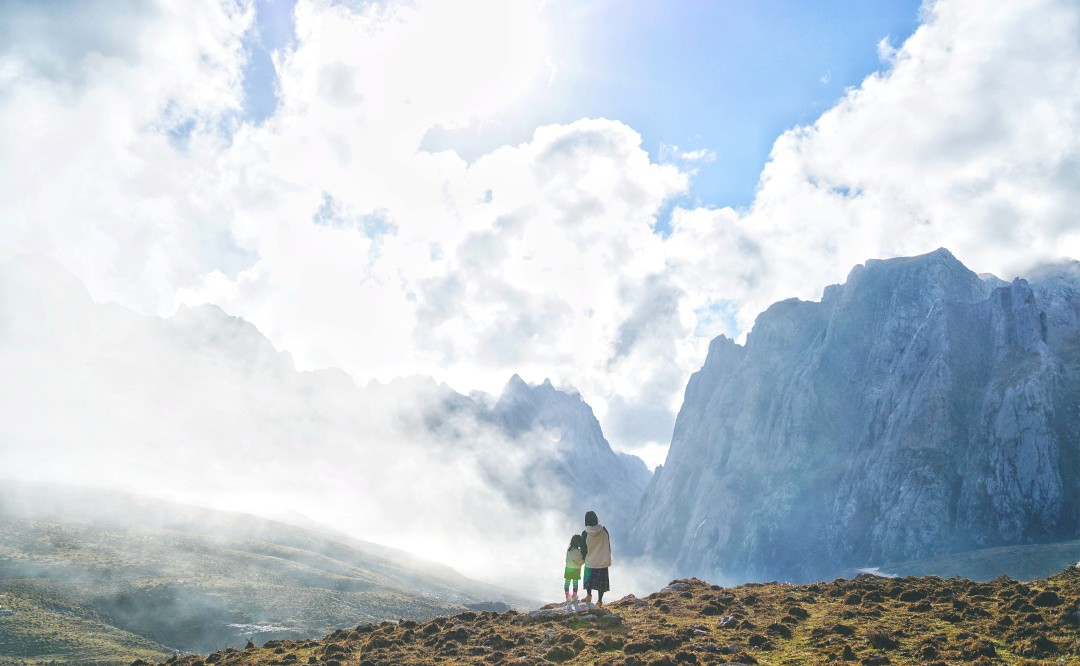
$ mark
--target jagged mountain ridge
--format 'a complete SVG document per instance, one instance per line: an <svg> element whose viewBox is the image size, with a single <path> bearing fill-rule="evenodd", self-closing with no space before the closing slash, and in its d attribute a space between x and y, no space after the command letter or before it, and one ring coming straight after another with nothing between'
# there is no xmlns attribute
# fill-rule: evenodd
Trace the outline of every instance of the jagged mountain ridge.
<svg viewBox="0 0 1080 666"><path fill-rule="evenodd" d="M537 498L555 499L568 515L567 530L580 527L586 510L595 510L607 527L624 535L629 529L630 521L652 474L641 458L614 450L606 439L594 411L573 388L557 388L547 379L533 386L514 374L497 397L478 392L465 396L428 378L416 377L396 380L389 385L369 387L368 391L393 390L407 385L412 393L425 392L430 396L418 420L402 425L413 429L420 424L446 442L466 443L473 433L461 428L461 422L490 424L503 438L497 455L483 458L479 462L487 484L500 489L506 501L526 510L537 505ZM523 465L509 465L516 473L507 474L508 461L523 461Z"/></svg>
<svg viewBox="0 0 1080 666"><path fill-rule="evenodd" d="M582 512L594 509L608 528L623 534L629 527L631 517L652 474L640 458L612 450L591 408L578 394L558 390L547 380L536 386L530 386L514 374L487 416L506 432L515 437L538 430L550 433L556 454L543 462L551 474L570 490L573 505Z"/></svg>
<svg viewBox="0 0 1080 666"><path fill-rule="evenodd" d="M743 346L721 336L712 342L706 362L688 383L666 464L654 474L632 531L633 546L652 557L674 561L680 574L702 573L739 579L809 579L828 576L845 567L921 558L980 547L1071 539L1080 534L1079 427L1077 401L1080 391L1080 282L1076 264L1045 268L1026 280L981 279L943 249L922 256L869 262L852 270L845 284L827 287L821 302L781 301L761 313Z"/></svg>

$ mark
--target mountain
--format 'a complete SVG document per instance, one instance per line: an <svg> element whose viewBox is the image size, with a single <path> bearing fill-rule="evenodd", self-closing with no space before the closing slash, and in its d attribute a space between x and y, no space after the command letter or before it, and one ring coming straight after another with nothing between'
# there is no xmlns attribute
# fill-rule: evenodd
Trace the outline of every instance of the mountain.
<svg viewBox="0 0 1080 666"><path fill-rule="evenodd" d="M299 639L320 636L342 625L401 618L418 620L473 609L500 609L531 604L513 593L471 580L448 568L393 549L246 515L186 506L132 495L79 488L7 483L0 491L0 606L9 612L0 617L0 662L20 664L56 660L74 663L128 664L133 658L160 659L174 650L206 652L245 645L248 639Z"/></svg>
<svg viewBox="0 0 1080 666"><path fill-rule="evenodd" d="M864 664L870 666L967 663L978 664L1014 663L1034 666L1080 663L1077 629L1080 624L1080 570L1072 567L1046 579L1022 583L1002 576L983 584L961 579L919 578L894 579L863 575L856 579L801 585L770 583L725 588L695 579L679 580L644 598L626 597L605 606L555 604L527 613L467 612L423 622L408 621L365 624L333 632L320 640L295 641L283 640L204 655L181 655L166 662L170 666L253 666L267 664L379 665L476 664L566 664L570 666L674 666L678 664Z"/></svg>
<svg viewBox="0 0 1080 666"><path fill-rule="evenodd" d="M1076 263L1047 267L1011 283L977 276L944 249L923 256L868 262L852 270L845 284L827 287L821 302L777 302L760 315L743 346L722 336L712 341L704 366L689 380L666 462L653 476L631 535L634 548L685 573L702 573L734 579L813 579L831 576L846 567L864 567L997 546L1075 540L1080 534L1080 272Z"/></svg>
<svg viewBox="0 0 1080 666"><path fill-rule="evenodd" d="M539 463L548 478L553 478L567 490L571 506L579 511L582 522L586 510L594 510L611 531L625 535L633 513L652 474L638 457L612 451L591 408L576 392L570 393L558 390L547 380L536 386L530 386L515 374L507 384L496 402L486 416L516 441L530 433L538 433L548 438L552 453Z"/></svg>

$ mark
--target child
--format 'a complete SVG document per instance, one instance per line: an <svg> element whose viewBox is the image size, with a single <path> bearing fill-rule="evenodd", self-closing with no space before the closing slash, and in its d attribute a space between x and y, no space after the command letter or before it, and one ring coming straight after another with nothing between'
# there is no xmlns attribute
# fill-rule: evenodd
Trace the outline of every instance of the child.
<svg viewBox="0 0 1080 666"><path fill-rule="evenodd" d="M578 600L578 582L581 576L581 568L584 564L583 545L583 541L581 535L575 534L572 537L566 553L564 576L564 595L567 602ZM573 596L570 592L571 580L573 584Z"/></svg>

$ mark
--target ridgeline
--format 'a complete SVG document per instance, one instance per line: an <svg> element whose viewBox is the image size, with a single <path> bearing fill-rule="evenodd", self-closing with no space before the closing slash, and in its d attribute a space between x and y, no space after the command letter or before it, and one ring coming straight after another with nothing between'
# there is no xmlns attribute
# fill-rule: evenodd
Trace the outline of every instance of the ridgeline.
<svg viewBox="0 0 1080 666"><path fill-rule="evenodd" d="M411 621L385 622L336 631L320 640L277 640L202 656L177 656L164 663L170 666L236 666L310 664L341 666L507 664L560 664L619 666L674 666L678 664L769 664L802 665L834 663L879 666L890 664L963 664L991 665L1080 664L1080 569L1071 567L1046 579L1022 583L1003 576L987 582L932 577L888 578L866 575L849 580L799 585L767 583L724 588L693 579L674 581L661 591L640 599L629 596L600 609L594 606L553 604L529 613L467 612L423 622Z"/></svg>

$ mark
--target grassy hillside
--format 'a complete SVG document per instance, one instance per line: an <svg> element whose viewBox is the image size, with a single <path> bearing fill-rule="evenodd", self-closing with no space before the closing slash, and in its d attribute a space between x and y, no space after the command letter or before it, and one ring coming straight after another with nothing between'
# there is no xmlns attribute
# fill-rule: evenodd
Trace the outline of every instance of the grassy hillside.
<svg viewBox="0 0 1080 666"><path fill-rule="evenodd" d="M119 629L96 618L93 610L73 603L66 595L53 594L46 590L24 585L16 582L3 586L4 592L0 593L0 607L8 611L0 614L0 664L38 664L73 663L105 666L118 663L121 658L164 659L172 652L148 639Z"/></svg>
<svg viewBox="0 0 1080 666"><path fill-rule="evenodd" d="M320 640L272 641L260 647L219 652L206 657L192 655L172 659L171 666L238 666L308 664L335 666L510 664L562 664L616 666L674 666L678 664L754 664L799 665L845 663L875 666L910 664L1007 664L1019 666L1080 664L1077 627L1080 623L1080 570L1073 567L1048 579L1022 583L1003 577L982 584L965 579L860 577L856 579L797 586L779 583L751 584L725 589L696 580L677 581L644 599L624 598L603 609L554 605L528 614L468 612L424 622L386 622L337 631Z"/></svg>
<svg viewBox="0 0 1080 666"><path fill-rule="evenodd" d="M134 659L159 659L173 650L207 652L256 640L319 636L338 627L393 618L423 619L473 608L508 608L490 598L500 593L447 569L389 549L334 537L248 516L177 506L141 498L66 489L42 494L37 502L0 492L0 610L0 658L0 664L46 663L52 660L75 663L128 664Z"/></svg>

